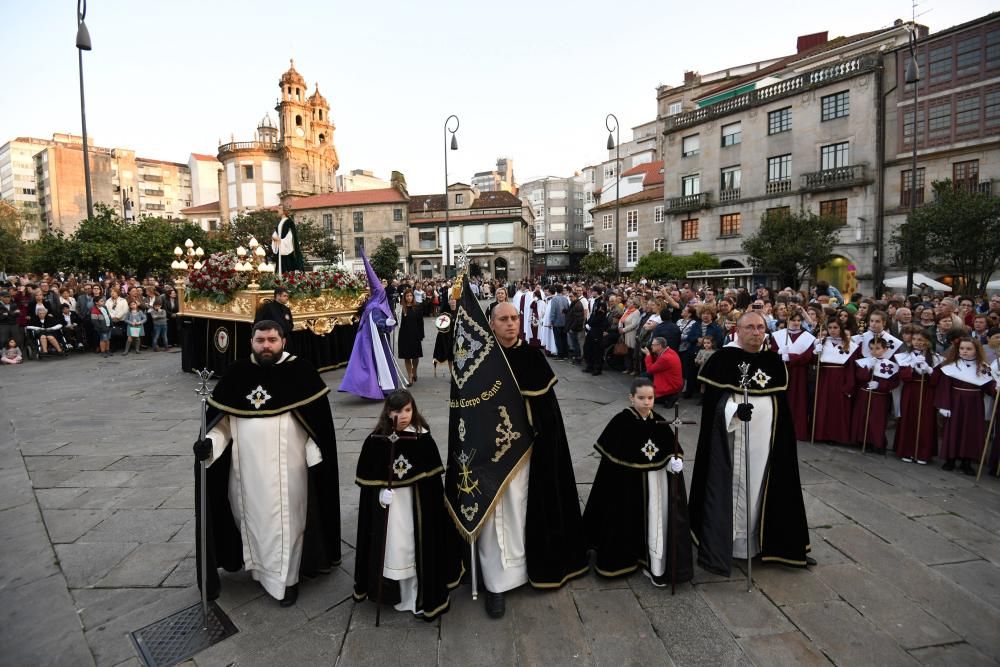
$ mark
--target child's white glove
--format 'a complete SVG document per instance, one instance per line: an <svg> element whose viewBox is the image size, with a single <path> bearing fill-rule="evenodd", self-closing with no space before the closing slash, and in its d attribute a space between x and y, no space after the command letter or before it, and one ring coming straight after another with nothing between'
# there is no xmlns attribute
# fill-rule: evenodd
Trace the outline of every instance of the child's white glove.
<svg viewBox="0 0 1000 667"><path fill-rule="evenodd" d="M781 354L781 358L783 362L789 362L790 358L790 354L786 352Z"/></svg>
<svg viewBox="0 0 1000 667"><path fill-rule="evenodd" d="M667 460L667 466L668 470L672 473L680 473L683 469L683 460L670 456Z"/></svg>
<svg viewBox="0 0 1000 667"><path fill-rule="evenodd" d="M951 414L950 410L944 409L939 409L939 413L942 417L946 418L950 418Z"/></svg>
<svg viewBox="0 0 1000 667"><path fill-rule="evenodd" d="M879 385L880 384L876 381L870 381L867 385L868 389L873 391L878 389Z"/></svg>
<svg viewBox="0 0 1000 667"><path fill-rule="evenodd" d="M393 491L387 488L381 490L379 496L379 501L382 507L386 508L392 503L393 495Z"/></svg>

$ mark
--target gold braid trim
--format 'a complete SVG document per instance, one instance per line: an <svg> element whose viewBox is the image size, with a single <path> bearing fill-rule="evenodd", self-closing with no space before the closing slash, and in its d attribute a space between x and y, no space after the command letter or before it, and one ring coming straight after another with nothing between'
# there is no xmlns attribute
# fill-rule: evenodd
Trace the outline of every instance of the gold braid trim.
<svg viewBox="0 0 1000 667"><path fill-rule="evenodd" d="M445 471L443 465L436 468L408 479L398 481L394 480L392 481L393 488L398 488L407 487L411 485L415 482L425 478L442 474ZM359 486L370 486L374 487L383 486L387 486L386 480L371 480L355 477L355 483Z"/></svg>
<svg viewBox="0 0 1000 667"><path fill-rule="evenodd" d="M558 379L555 375L543 389L533 391L529 390L521 390L520 392L522 396L527 397L535 397L543 395L547 393L556 383Z"/></svg>
<svg viewBox="0 0 1000 667"><path fill-rule="evenodd" d="M708 379L702 376L698 376L697 380L721 389L725 389L742 395L744 388L728 384L719 383ZM786 383L778 387L774 387L763 389L754 390L748 388L748 395L765 395L787 390L787 373L786 376Z"/></svg>
<svg viewBox="0 0 1000 667"><path fill-rule="evenodd" d="M330 392L329 386L324 388L311 396L287 406L272 410L243 410L230 407L217 402L211 396L207 398L207 403L227 414L238 416L271 416L283 414L308 404Z"/></svg>
<svg viewBox="0 0 1000 667"><path fill-rule="evenodd" d="M586 574L590 568L589 564L578 570L567 574L558 582L536 582L529 579L529 582L532 587L538 589L552 589L561 587L570 580Z"/></svg>
<svg viewBox="0 0 1000 667"><path fill-rule="evenodd" d="M612 462L618 465L632 469L645 470L659 470L666 466L667 462L665 458L662 462L645 464L637 463L632 463L621 460L608 453L599 443L595 443L594 448L603 456L607 458ZM673 454L669 454L668 457L673 456Z"/></svg>

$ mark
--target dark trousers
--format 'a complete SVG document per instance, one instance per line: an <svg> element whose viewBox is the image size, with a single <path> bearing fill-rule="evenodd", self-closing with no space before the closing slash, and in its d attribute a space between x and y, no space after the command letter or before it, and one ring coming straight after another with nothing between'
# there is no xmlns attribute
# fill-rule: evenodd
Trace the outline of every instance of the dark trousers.
<svg viewBox="0 0 1000 667"><path fill-rule="evenodd" d="M585 339L583 352L587 368L595 371L599 371L603 369L603 356L602 337L589 332Z"/></svg>
<svg viewBox="0 0 1000 667"><path fill-rule="evenodd" d="M568 343L567 339L565 326L554 326L553 329L557 351L557 356L564 359L567 355L567 347Z"/></svg>

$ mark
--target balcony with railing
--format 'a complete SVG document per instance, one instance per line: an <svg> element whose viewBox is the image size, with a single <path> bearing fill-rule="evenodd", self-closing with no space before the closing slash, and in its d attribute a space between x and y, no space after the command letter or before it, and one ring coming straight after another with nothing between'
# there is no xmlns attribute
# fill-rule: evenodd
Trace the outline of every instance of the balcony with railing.
<svg viewBox="0 0 1000 667"><path fill-rule="evenodd" d="M766 194L777 194L789 192L791 191L791 179L781 179L779 180L771 180L766 183Z"/></svg>
<svg viewBox="0 0 1000 667"><path fill-rule="evenodd" d="M163 180L162 175L156 174L140 174L140 180L148 182L162 182Z"/></svg>
<svg viewBox="0 0 1000 667"><path fill-rule="evenodd" d="M161 211L166 209L165 204L156 203L144 203L144 210L156 210Z"/></svg>
<svg viewBox="0 0 1000 667"><path fill-rule="evenodd" d="M842 189L862 185L866 182L866 172L865 165L850 165L801 174L801 190L808 192Z"/></svg>
<svg viewBox="0 0 1000 667"><path fill-rule="evenodd" d="M669 213L676 213L694 211L703 209L709 206L709 192L703 192L697 194L687 195L676 197L666 199L665 210Z"/></svg>
<svg viewBox="0 0 1000 667"><path fill-rule="evenodd" d="M233 152L241 150L254 150L275 151L281 148L281 144L274 142L252 141L244 142L232 142L225 144L219 145L219 153Z"/></svg>
<svg viewBox="0 0 1000 667"><path fill-rule="evenodd" d="M735 201L740 199L741 195L741 188L735 188L727 189L719 191L719 203L725 203Z"/></svg>
<svg viewBox="0 0 1000 667"><path fill-rule="evenodd" d="M963 180L958 180L953 182L953 190L971 193L978 193L988 195L992 195L992 181L980 181L972 179L967 179Z"/></svg>
<svg viewBox="0 0 1000 667"><path fill-rule="evenodd" d="M144 189L144 194L150 196L155 196L160 197L164 196L164 190L160 189Z"/></svg>

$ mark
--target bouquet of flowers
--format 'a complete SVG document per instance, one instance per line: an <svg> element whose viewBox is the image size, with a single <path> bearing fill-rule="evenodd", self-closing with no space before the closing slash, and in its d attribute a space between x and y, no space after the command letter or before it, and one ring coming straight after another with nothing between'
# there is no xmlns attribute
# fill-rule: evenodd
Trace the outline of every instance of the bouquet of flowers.
<svg viewBox="0 0 1000 667"><path fill-rule="evenodd" d="M338 295L356 296L367 288L367 279L362 275L346 271L324 270L311 272L299 271L293 271L278 275L263 276L261 280L261 289L272 289L280 287L287 289L291 298L316 297L320 295L323 290L331 290Z"/></svg>
<svg viewBox="0 0 1000 667"><path fill-rule="evenodd" d="M247 288L248 274L235 271L236 257L235 253L220 252L210 255L201 268L192 272L189 277L188 287L185 291L185 299L206 298L220 304L228 302L236 291Z"/></svg>

